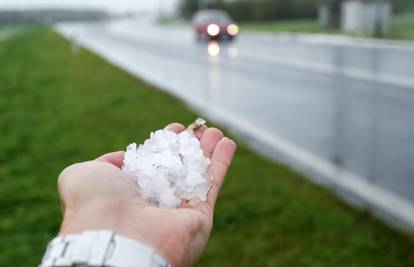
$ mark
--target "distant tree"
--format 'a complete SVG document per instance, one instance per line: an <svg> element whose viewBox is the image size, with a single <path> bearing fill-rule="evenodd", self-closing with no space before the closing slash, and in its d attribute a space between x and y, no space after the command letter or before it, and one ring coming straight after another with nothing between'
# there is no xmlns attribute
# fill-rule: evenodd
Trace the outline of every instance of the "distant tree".
<svg viewBox="0 0 414 267"><path fill-rule="evenodd" d="M201 7L206 5L200 5L200 3L207 3L208 8L219 8L227 11L232 17L238 21L244 21L248 20L259 21L265 21L281 19L313 18L316 18L318 8L322 0L241 0L235 1L213 0L181 0L180 7L181 14L185 17L188 18Z"/></svg>
<svg viewBox="0 0 414 267"><path fill-rule="evenodd" d="M414 11L414 1L412 0L393 0L396 13L413 13Z"/></svg>
<svg viewBox="0 0 414 267"><path fill-rule="evenodd" d="M179 7L180 15L185 18L191 18L192 15L198 10L199 6L199 4L197 0L181 0L179 3Z"/></svg>
<svg viewBox="0 0 414 267"><path fill-rule="evenodd" d="M35 9L31 10L0 10L0 26L15 25L38 24L50 24L63 21L76 21L99 20L105 19L109 16L107 13L101 10L60 9Z"/></svg>

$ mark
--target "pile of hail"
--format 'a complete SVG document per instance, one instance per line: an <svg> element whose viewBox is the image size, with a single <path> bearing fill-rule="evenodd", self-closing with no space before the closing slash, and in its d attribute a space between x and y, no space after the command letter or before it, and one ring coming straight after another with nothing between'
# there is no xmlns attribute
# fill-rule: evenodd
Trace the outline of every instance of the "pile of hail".
<svg viewBox="0 0 414 267"><path fill-rule="evenodd" d="M153 203L163 208L177 208L182 200L194 203L205 201L211 184L211 179L208 174L207 169L210 163L210 159L204 155L200 146L200 142L194 134L194 131L206 123L203 119L199 118L185 130L178 134L168 129L159 130L150 134L150 139L146 140L143 145L138 146L134 143L129 145L124 158L123 171L127 174L135 179L142 195L148 202Z"/></svg>

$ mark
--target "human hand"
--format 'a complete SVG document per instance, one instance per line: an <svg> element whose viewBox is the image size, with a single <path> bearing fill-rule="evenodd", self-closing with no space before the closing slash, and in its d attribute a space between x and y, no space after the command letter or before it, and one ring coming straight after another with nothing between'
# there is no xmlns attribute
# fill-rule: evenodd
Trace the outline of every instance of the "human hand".
<svg viewBox="0 0 414 267"><path fill-rule="evenodd" d="M208 171L213 180L211 189L207 197L207 201L193 205L183 201L178 209L164 209L148 204L140 195L135 181L121 171L124 156L124 152L109 153L93 161L75 164L65 169L59 176L58 183L64 216L59 235L75 234L88 230L106 229L111 230L118 234L151 246L174 267L188 267L194 265L204 250L212 230L214 206L236 149L236 144L231 140L225 137L220 130L203 126L195 134L200 140L203 151L212 161ZM171 124L169 128L178 133L186 129L180 124Z"/></svg>

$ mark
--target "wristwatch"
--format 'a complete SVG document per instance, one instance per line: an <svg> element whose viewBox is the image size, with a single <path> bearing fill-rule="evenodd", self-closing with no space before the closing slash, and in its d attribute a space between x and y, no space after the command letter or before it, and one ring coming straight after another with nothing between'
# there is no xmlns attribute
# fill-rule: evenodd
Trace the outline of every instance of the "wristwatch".
<svg viewBox="0 0 414 267"><path fill-rule="evenodd" d="M155 252L155 250L136 241L117 235L112 231L102 230L97 231L86 231L80 234L62 236L54 238L49 244L45 254L39 267L60 267L83 266L116 267L172 267L164 259Z"/></svg>

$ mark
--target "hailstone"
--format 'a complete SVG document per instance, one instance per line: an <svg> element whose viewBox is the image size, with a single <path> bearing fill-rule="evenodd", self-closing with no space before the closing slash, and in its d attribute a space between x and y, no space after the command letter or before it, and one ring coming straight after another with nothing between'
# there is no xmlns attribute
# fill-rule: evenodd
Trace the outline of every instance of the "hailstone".
<svg viewBox="0 0 414 267"><path fill-rule="evenodd" d="M148 202L153 203L163 208L177 208L183 200L195 203L206 200L206 197L210 188L211 181L207 170L210 163L210 159L204 155L200 142L194 134L194 130L202 126L206 122L200 118L185 130L178 134L168 129L159 130L151 133L150 138L141 145L131 144L127 147L123 163L123 172L135 179L141 194Z"/></svg>

